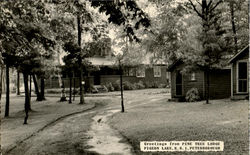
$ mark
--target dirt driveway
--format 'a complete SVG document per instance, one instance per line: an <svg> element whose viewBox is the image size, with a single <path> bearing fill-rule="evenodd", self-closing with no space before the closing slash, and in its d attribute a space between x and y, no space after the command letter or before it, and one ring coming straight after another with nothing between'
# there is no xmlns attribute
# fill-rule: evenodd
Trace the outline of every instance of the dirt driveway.
<svg viewBox="0 0 250 155"><path fill-rule="evenodd" d="M216 100L210 105L205 105L201 102L195 103L175 103L167 101L170 95L165 89L148 89L150 90L128 91L124 92L125 113L120 113L120 97L115 95L108 96L92 97L104 101L94 109L66 117L45 128L30 138L19 144L9 154L17 155L22 154L30 155L51 154L77 154L141 154L138 146L141 140L208 140L213 139L226 141L227 150L236 153L245 154L247 146L247 103L243 102L238 103L227 100ZM234 148L228 147L228 145L234 146Z"/></svg>

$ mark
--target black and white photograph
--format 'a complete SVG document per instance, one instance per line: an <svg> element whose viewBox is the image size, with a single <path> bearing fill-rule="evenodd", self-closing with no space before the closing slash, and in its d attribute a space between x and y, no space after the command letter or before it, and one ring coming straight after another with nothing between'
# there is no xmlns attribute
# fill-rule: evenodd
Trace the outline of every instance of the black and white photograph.
<svg viewBox="0 0 250 155"><path fill-rule="evenodd" d="M0 0L0 100L1 106L0 155L7 155L166 155L248 155L250 147L249 142L249 94L250 90L249 25L249 0Z"/></svg>

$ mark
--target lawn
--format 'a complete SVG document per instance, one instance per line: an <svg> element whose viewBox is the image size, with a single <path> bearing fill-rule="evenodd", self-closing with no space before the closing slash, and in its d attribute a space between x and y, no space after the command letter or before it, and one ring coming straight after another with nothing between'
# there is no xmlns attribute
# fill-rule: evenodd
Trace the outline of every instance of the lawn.
<svg viewBox="0 0 250 155"><path fill-rule="evenodd" d="M144 104L134 108L125 113L116 113L110 120L111 126L118 130L131 144L136 154L142 154L139 145L140 141L207 141L211 140L224 141L224 152L210 152L206 153L202 152L195 153L185 153L188 154L231 154L235 155L244 154L248 154L248 101L230 101L229 99L225 100L213 100L211 105L204 104L204 101L200 102L188 103L168 102L164 99L156 102L152 102L148 104ZM183 152L169 152L169 154L186 154Z"/></svg>
<svg viewBox="0 0 250 155"><path fill-rule="evenodd" d="M23 140L42 129L43 127L64 117L76 113L81 112L94 107L98 104L98 105L102 103L107 102L104 98L85 98L86 104L79 105L79 97L72 104L68 104L68 102L59 102L60 97L46 97L46 101L39 102L35 101L35 98L32 98L31 106L33 111L30 112L28 121L28 125L23 125L24 115L25 117L24 108L24 97L12 95L10 102L10 116L4 119L5 103L5 97L1 102L1 111L2 109L1 118L2 116L1 123L1 144L3 152L13 147L19 143Z"/></svg>

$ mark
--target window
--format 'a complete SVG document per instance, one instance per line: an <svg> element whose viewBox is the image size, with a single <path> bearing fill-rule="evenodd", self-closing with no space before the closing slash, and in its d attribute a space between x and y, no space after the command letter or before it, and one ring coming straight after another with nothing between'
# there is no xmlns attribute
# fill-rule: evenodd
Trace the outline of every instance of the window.
<svg viewBox="0 0 250 155"><path fill-rule="evenodd" d="M135 69L133 68L124 68L123 73L124 76L135 76Z"/></svg>
<svg viewBox="0 0 250 155"><path fill-rule="evenodd" d="M248 81L247 76L247 62L238 62L238 68L237 66L238 73L237 71L238 81L238 85L237 89L238 87L238 92L241 93L249 91L247 89L247 83L248 85L247 79Z"/></svg>
<svg viewBox="0 0 250 155"><path fill-rule="evenodd" d="M190 79L191 81L195 81L196 79L196 75L193 71L190 75Z"/></svg>
<svg viewBox="0 0 250 155"><path fill-rule="evenodd" d="M161 67L159 66L155 66L153 67L154 73L154 77L161 77Z"/></svg>
<svg viewBox="0 0 250 155"><path fill-rule="evenodd" d="M138 67L136 71L136 77L145 77L145 68L141 67Z"/></svg>
<svg viewBox="0 0 250 155"><path fill-rule="evenodd" d="M124 68L123 71L123 75L125 76L129 76L129 68Z"/></svg>
<svg viewBox="0 0 250 155"><path fill-rule="evenodd" d="M129 68L129 76L135 76L135 68Z"/></svg>

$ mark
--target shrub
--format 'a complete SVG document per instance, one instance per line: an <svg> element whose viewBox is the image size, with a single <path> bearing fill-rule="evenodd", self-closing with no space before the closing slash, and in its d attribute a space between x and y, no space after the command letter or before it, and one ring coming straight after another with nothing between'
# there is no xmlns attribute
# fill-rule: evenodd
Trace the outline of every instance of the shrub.
<svg viewBox="0 0 250 155"><path fill-rule="evenodd" d="M199 92L197 88L192 88L189 90L188 91L186 94L186 98L185 96L186 101L191 102L199 101L200 99Z"/></svg>
<svg viewBox="0 0 250 155"><path fill-rule="evenodd" d="M104 85L102 85L104 91L107 92L109 91L107 87Z"/></svg>
<svg viewBox="0 0 250 155"><path fill-rule="evenodd" d="M123 86L124 90L135 90L136 88L133 84L128 81L124 81L126 82L123 82Z"/></svg>
<svg viewBox="0 0 250 155"><path fill-rule="evenodd" d="M140 89L144 89L145 87L145 86L142 81L137 82L139 83L135 83L135 88Z"/></svg>
<svg viewBox="0 0 250 155"><path fill-rule="evenodd" d="M79 94L80 90L80 88L75 88L75 91L74 88L72 88L72 94Z"/></svg>
<svg viewBox="0 0 250 155"><path fill-rule="evenodd" d="M62 90L61 88L52 88L50 89L46 89L46 93L53 94L59 94L63 91Z"/></svg>
<svg viewBox="0 0 250 155"><path fill-rule="evenodd" d="M155 80L152 84L152 88L159 88L159 83L156 81Z"/></svg>
<svg viewBox="0 0 250 155"><path fill-rule="evenodd" d="M145 81L147 82L144 83L145 87L146 88L152 88L152 82Z"/></svg>
<svg viewBox="0 0 250 155"><path fill-rule="evenodd" d="M113 83L112 84L114 88L115 91L120 91L120 81L118 80Z"/></svg>
<svg viewBox="0 0 250 155"><path fill-rule="evenodd" d="M93 93L98 93L97 87L96 89L93 85L90 85L88 92Z"/></svg>
<svg viewBox="0 0 250 155"><path fill-rule="evenodd" d="M165 84L161 84L157 87L160 88L166 88L168 86Z"/></svg>
<svg viewBox="0 0 250 155"><path fill-rule="evenodd" d="M111 92L115 90L111 82L107 83L105 85L109 92L110 91Z"/></svg>

